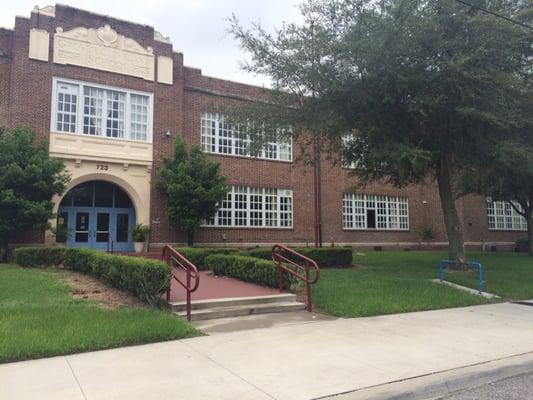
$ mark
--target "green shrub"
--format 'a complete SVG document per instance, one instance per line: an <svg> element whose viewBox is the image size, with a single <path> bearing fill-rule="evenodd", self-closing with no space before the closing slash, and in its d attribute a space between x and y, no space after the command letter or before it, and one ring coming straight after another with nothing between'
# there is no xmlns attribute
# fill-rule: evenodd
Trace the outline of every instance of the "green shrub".
<svg viewBox="0 0 533 400"><path fill-rule="evenodd" d="M51 266L57 266L63 264L66 249L61 247L23 247L15 249L15 262L22 266L44 267Z"/></svg>
<svg viewBox="0 0 533 400"><path fill-rule="evenodd" d="M235 248L210 248L188 247L178 247L175 249L188 259L199 269L207 269L206 264L206 258L211 255L216 254L224 254L222 255L236 254L239 250Z"/></svg>
<svg viewBox="0 0 533 400"><path fill-rule="evenodd" d="M520 238L515 241L515 251L520 252L527 252L529 247L529 243L527 238Z"/></svg>
<svg viewBox="0 0 533 400"><path fill-rule="evenodd" d="M23 266L58 266L62 264L65 269L93 275L109 283L115 287L129 292L141 299L150 303L156 303L160 297L170 286L171 271L169 267L161 261L135 257L119 256L106 253L100 251L80 248L61 248L29 247L16 249L16 262Z"/></svg>
<svg viewBox="0 0 533 400"><path fill-rule="evenodd" d="M268 261L249 256L237 255L225 255L215 254L207 257L206 264L216 275L222 276L226 276L249 282L271 287L279 288L279 273L277 268L272 261ZM290 288L290 280L287 276L285 284L285 288Z"/></svg>
<svg viewBox="0 0 533 400"><path fill-rule="evenodd" d="M328 247L320 248L302 247L293 249L295 250L303 255L312 259L321 267L348 266L352 264L352 249L344 247ZM254 248L246 251L245 254L249 256L271 260L272 248ZM292 259L289 254L287 258Z"/></svg>

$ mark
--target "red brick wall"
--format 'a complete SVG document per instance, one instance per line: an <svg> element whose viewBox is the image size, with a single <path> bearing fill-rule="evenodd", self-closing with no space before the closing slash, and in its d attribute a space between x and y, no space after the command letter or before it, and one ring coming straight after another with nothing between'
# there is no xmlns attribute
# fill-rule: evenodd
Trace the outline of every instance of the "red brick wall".
<svg viewBox="0 0 533 400"><path fill-rule="evenodd" d="M13 31L11 30L0 28L0 126L8 126L9 102L10 77L11 63L11 58L12 54L11 50Z"/></svg>
<svg viewBox="0 0 533 400"><path fill-rule="evenodd" d="M52 78L56 76L154 93L154 126L153 139L154 157L153 180L162 155L171 155L174 136L182 134L188 145L200 143L200 114L221 105L239 104L238 98L262 98L266 92L260 88L219 79L203 76L200 70L183 66L183 54L173 53L172 45L154 41L154 28L91 13L65 6L57 5L55 18L32 13L31 18L17 17L14 32L0 29L0 51L13 47L12 59L0 56L0 90L8 95L0 97L0 124L9 122L11 126L22 124L31 125L40 136L48 137L50 128ZM285 188L293 190L293 229L202 228L196 237L198 243L221 243L223 234L229 243L313 242L313 169L302 162L289 163L216 155L209 155L220 163L229 183L255 187ZM411 186L400 190L387 185L375 183L357 191L362 193L401 196L409 197L409 231L346 231L342 229L342 194L353 191L357 180L349 175L349 170L334 166L324 157L322 164L322 192L323 238L324 242L373 244L378 243L416 243L421 240L420 231L432 224L438 233L435 242L444 242L446 238L438 194L433 184L422 186ZM52 38L56 28L61 27L66 31L79 26L97 28L107 24L111 25L118 33L137 40L144 47L152 46L156 57L160 55L173 57L174 63L174 82L172 86L123 75L72 66L57 65L52 62L53 46ZM487 241L512 241L525 234L509 232L489 232L487 227L486 204L480 197L467 197L457 203L465 223L465 239L472 242ZM184 242L185 236L167 222L163 198L152 185L150 210L151 218L151 243ZM48 30L51 37L49 63L28 59L29 33L32 27ZM293 159L299 159L299 145L294 144ZM165 136L167 130L171 132L171 139Z"/></svg>

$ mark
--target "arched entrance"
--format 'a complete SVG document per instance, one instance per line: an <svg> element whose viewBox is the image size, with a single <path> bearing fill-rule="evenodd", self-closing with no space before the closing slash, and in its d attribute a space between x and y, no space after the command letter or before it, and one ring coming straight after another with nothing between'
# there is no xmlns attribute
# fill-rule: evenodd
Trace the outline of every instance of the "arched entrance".
<svg viewBox="0 0 533 400"><path fill-rule="evenodd" d="M110 182L94 180L82 183L67 192L60 204L58 212L58 223L67 227L68 233L66 243L67 247L84 247L104 250L123 251L133 251L133 245L131 231L136 219L134 207L128 194L118 186Z"/></svg>

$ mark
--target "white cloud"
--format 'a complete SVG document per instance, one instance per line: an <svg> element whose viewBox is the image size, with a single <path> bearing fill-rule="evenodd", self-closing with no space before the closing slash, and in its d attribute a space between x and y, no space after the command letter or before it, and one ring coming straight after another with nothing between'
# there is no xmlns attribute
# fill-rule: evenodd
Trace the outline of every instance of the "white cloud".
<svg viewBox="0 0 533 400"><path fill-rule="evenodd" d="M185 65L202 69L205 75L259 85L268 84L267 77L257 77L239 70L239 61L245 59L245 55L231 36L227 33L228 23L224 20L234 13L244 25L248 25L253 21L259 21L266 27L280 26L283 21L290 22L301 21L297 7L299 0L144 0L119 1L99 0L84 1L80 0L63 0L61 3L101 14L152 26L166 36L170 36L175 50L183 52ZM0 26L13 27L16 15L29 17L35 3L27 0L3 3L0 18ZM41 7L48 4L40 4Z"/></svg>

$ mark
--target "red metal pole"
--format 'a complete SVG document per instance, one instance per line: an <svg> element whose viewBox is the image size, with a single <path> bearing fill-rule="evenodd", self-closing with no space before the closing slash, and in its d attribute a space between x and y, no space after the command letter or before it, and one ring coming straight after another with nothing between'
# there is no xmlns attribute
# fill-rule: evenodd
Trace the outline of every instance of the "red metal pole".
<svg viewBox="0 0 533 400"><path fill-rule="evenodd" d="M166 301L169 302L170 300L171 294L172 276L172 268L169 262L169 258L167 254L166 254L163 249L163 260L171 269L171 275L169 287L166 293Z"/></svg>
<svg viewBox="0 0 533 400"><path fill-rule="evenodd" d="M279 281L279 288L280 292L283 292L284 288L284 276L283 271L281 267L281 261L278 261L278 265Z"/></svg>
<svg viewBox="0 0 533 400"><path fill-rule="evenodd" d="M188 321L191 321L191 290L190 292L191 286L191 274L190 269L187 269L187 286L186 290L187 296L187 317Z"/></svg>
<svg viewBox="0 0 533 400"><path fill-rule="evenodd" d="M318 159L317 161L318 145L315 137L314 148L314 165L313 163L314 169L313 189L314 205L314 225L315 247L318 248L319 246L319 237L318 214Z"/></svg>
<svg viewBox="0 0 533 400"><path fill-rule="evenodd" d="M309 268L306 268L306 279L307 299L307 310L310 312L312 312L311 290L310 277Z"/></svg>

